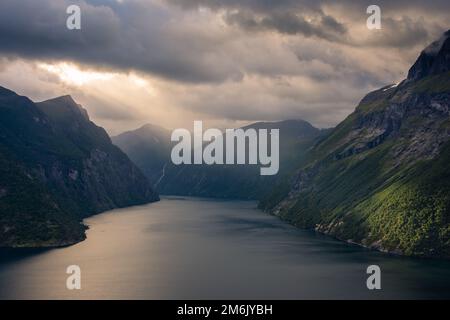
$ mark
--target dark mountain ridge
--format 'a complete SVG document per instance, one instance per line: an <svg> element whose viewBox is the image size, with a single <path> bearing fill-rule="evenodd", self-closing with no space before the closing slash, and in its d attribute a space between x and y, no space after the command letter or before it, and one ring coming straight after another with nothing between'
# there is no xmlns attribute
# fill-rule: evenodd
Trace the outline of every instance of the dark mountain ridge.
<svg viewBox="0 0 450 320"><path fill-rule="evenodd" d="M159 199L146 178L121 150L113 145L106 131L90 121L86 111L68 96L37 103L0 86L0 160L2 164L0 171L0 191L0 246L31 247L64 245L74 243L84 239L84 227L80 222L82 218L110 209L146 203Z"/></svg>
<svg viewBox="0 0 450 320"><path fill-rule="evenodd" d="M170 158L171 149L174 144L170 140L171 131L151 125L148 125L134 131L125 133L112 138L114 143L121 147L142 170L157 183L156 188L162 194L221 198L244 199L260 199L273 185L277 181L293 169L293 167L317 139L327 131L318 129L307 122L302 120L286 120L275 122L259 122L243 127L243 129L280 129L280 173L275 176L261 176L259 166L247 165L232 166L228 165L173 165Z"/></svg>

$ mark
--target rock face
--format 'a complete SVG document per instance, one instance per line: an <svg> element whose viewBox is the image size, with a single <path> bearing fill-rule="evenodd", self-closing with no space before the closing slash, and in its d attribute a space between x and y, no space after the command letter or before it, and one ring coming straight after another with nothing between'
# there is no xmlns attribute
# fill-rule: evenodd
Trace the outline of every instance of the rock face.
<svg viewBox="0 0 450 320"><path fill-rule="evenodd" d="M409 255L450 258L450 59L450 41L447 32L441 39L424 50L410 71L407 79L398 85L389 86L368 94L350 116L340 124L323 140L314 146L304 161L300 164L301 168L291 179L284 193L275 192L260 203L261 207L301 227L312 228L340 239L357 243L380 250Z"/></svg>
<svg viewBox="0 0 450 320"><path fill-rule="evenodd" d="M84 239L84 227L80 222L82 218L110 209L146 203L158 200L158 196L152 189L148 180L120 149L114 146L105 131L90 121L87 112L69 96L62 97L38 103L34 103L26 97L20 96L0 86L0 246L26 247L57 246L74 243Z"/></svg>
<svg viewBox="0 0 450 320"><path fill-rule="evenodd" d="M304 120L288 120L277 122L258 122L243 128L266 129L280 129L280 173L275 176L261 176L259 166L245 165L234 166L224 165L182 165L176 166L172 164L170 157L172 145L170 141L170 131L154 126L148 125L134 131L125 133L113 138L113 142L123 149L129 156L155 183L156 190L163 194L222 198L259 199L275 184L282 180L288 172L291 172L298 161L312 145L327 130L319 130Z"/></svg>
<svg viewBox="0 0 450 320"><path fill-rule="evenodd" d="M450 71L450 29L438 40L429 45L428 47L423 50L415 64L411 68L409 71L407 81L416 81L428 76L440 74Z"/></svg>

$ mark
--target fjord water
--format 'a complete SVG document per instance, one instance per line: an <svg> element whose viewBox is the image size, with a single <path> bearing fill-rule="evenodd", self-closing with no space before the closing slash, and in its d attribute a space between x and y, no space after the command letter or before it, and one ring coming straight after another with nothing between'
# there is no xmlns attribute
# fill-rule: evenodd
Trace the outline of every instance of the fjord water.
<svg viewBox="0 0 450 320"><path fill-rule="evenodd" d="M69 247L59 249L24 251L10 250L0 252L0 299L315 299L319 298L340 299L438 298L450 298L450 262L396 257L372 251L337 241L310 231L300 230L256 209L256 203L243 201L222 201L188 198L164 198L159 203L111 211L85 220L90 227L85 241ZM369 291L366 286L366 267L373 264L379 265L382 272L382 291ZM70 291L66 287L66 268L70 265L78 265L81 269L82 289Z"/></svg>

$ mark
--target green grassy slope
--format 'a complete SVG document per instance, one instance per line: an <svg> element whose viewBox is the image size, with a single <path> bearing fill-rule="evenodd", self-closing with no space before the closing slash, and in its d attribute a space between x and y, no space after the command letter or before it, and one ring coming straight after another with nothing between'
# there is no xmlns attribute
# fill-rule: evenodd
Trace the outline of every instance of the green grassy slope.
<svg viewBox="0 0 450 320"><path fill-rule="evenodd" d="M396 88L384 88L370 94L362 100L356 111L334 129L327 137L315 145L299 165L301 169L295 176L285 180L274 189L271 194L260 202L260 207L277 215L300 227L315 229L339 238L382 250L410 255L433 257L450 257L450 131L448 109L450 102L450 73L427 77L412 83L404 83Z"/></svg>

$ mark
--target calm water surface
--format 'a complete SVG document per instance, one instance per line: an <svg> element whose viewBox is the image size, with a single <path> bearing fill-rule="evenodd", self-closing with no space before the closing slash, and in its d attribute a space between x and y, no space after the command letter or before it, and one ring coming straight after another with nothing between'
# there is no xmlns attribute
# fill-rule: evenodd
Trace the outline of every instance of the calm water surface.
<svg viewBox="0 0 450 320"><path fill-rule="evenodd" d="M336 241L312 232L299 230L279 220L256 209L256 203L240 201L221 201L187 198L164 198L161 202L139 207L115 210L85 220L90 227L86 241L70 247L60 249L31 251L4 251L0 253L0 299L258 299L306 299L329 298L333 299L450 298L450 262L393 257ZM380 265L382 272L382 291L369 291L366 287L366 267L372 264ZM66 289L66 268L70 265L80 265L82 272L82 290L70 291Z"/></svg>

